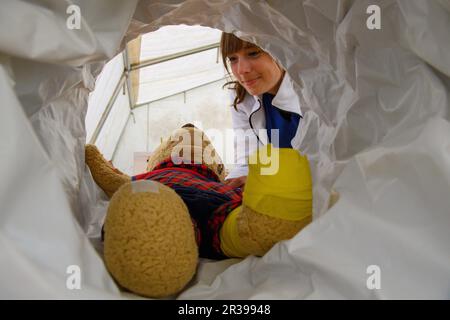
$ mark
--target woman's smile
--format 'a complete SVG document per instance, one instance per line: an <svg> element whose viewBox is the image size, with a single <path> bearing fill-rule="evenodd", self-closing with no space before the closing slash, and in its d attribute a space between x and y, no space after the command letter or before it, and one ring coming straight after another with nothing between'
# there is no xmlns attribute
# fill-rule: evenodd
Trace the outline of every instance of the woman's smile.
<svg viewBox="0 0 450 320"><path fill-rule="evenodd" d="M250 95L260 95L267 92L274 94L276 94L284 74L284 71L268 53L254 46L249 46L239 50L229 55L228 58L232 72L235 78L245 89Z"/></svg>
<svg viewBox="0 0 450 320"><path fill-rule="evenodd" d="M258 78L249 79L251 80L246 80L242 81L242 84L247 87L250 87L256 84L256 83L259 79L261 77L256 77Z"/></svg>

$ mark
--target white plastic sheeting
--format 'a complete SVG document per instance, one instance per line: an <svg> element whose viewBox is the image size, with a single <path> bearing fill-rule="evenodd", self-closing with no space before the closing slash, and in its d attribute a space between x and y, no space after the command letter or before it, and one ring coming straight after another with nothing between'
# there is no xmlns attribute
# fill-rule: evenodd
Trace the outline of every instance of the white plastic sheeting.
<svg viewBox="0 0 450 320"><path fill-rule="evenodd" d="M106 203L99 193L83 163L86 132L84 122L88 95L103 62L113 57L126 40L169 24L203 25L235 33L258 44L277 57L297 84L304 115L303 123L302 148L308 155L313 169L314 193L314 222L291 240L280 243L262 258L250 257L242 261L202 262L196 281L178 298L449 298L450 286L450 199L450 125L449 121L450 53L450 1L394 0L378 1L382 16L382 30L368 30L366 8L373 3L365 0L345 1L139 1L73 1L80 6L83 17L80 31L65 28L67 2L47 1L42 4L5 0L0 11L0 95L2 99L2 116L0 120L0 175L3 182L0 188L0 298L105 298L121 296L86 236L94 236ZM68 265L78 265L82 271L81 290L69 290L66 285ZM381 289L367 289L367 271L369 265L377 265L381 272ZM328 195L332 186L340 193L340 200L328 211Z"/></svg>

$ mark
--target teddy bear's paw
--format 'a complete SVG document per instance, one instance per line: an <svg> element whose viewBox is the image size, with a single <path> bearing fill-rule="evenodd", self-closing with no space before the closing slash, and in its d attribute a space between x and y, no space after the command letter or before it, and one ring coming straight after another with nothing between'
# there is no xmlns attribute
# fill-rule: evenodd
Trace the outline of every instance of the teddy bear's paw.
<svg viewBox="0 0 450 320"><path fill-rule="evenodd" d="M124 184L114 195L111 200L105 223L104 257L106 265L112 275L121 286L135 293L153 298L166 297L180 292L192 278L195 274L198 261L198 251L193 224L186 206L181 198L172 189L157 182L148 180L142 180Z"/></svg>
<svg viewBox="0 0 450 320"><path fill-rule="evenodd" d="M292 238L304 227L312 221L312 182L308 159L296 150L288 148L276 148L269 144L257 150L249 159L249 173L247 177L243 198L243 208L237 217L237 227L240 239L244 246L249 248L249 253L257 255L263 255L277 242Z"/></svg>
<svg viewBox="0 0 450 320"><path fill-rule="evenodd" d="M296 221L287 220L269 216L259 213L244 205L242 211L237 217L237 225L240 242L250 255L262 256L273 247L276 243L293 238L301 229L311 222L311 218L310 216L302 220Z"/></svg>
<svg viewBox="0 0 450 320"><path fill-rule="evenodd" d="M131 181L131 178L127 175L124 174L119 170L113 167L111 163L105 159L101 153L95 145L89 144L85 146L85 161L88 166L90 170L94 180L101 189L111 198L114 193L124 184Z"/></svg>

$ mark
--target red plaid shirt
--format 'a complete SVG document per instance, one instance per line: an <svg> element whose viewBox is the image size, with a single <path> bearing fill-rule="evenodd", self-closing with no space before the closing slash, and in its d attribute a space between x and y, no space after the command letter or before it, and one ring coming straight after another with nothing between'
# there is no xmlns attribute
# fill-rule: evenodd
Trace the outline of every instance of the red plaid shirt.
<svg viewBox="0 0 450 320"><path fill-rule="evenodd" d="M201 255L207 258L220 259L225 257L220 247L220 229L229 213L242 203L242 192L240 188L233 188L221 182L216 174L204 164L176 164L169 158L161 163L151 171L132 177L132 181L147 179L157 181L174 189L183 198L183 188L192 188L198 191L205 191L198 194L206 199L211 196L217 195L221 198L214 203L214 210L207 215L201 216L196 216L194 210L189 205L187 198L183 199L188 205L191 217L196 230L197 242L201 248Z"/></svg>

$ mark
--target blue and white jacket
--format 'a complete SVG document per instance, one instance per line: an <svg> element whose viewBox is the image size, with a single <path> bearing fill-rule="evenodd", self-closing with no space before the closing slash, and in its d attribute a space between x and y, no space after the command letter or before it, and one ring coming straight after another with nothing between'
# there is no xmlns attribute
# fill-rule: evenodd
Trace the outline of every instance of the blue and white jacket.
<svg viewBox="0 0 450 320"><path fill-rule="evenodd" d="M267 144L268 140L265 115L262 102L262 96L253 96L247 94L243 101L237 105L237 110L231 107L232 113L232 124L236 134L234 144L236 165L226 178L229 179L248 175L248 170L247 160L250 153L251 155L256 149L258 144L262 145ZM272 105L282 110L294 113L302 116L299 99L294 89L293 82L286 71L279 89L272 101ZM294 137L291 142L292 148L297 149L300 143L300 132L301 122ZM247 135L240 134L240 129L246 132L250 132L253 138L249 148L244 145L248 139ZM233 89L230 97L232 102L235 97L235 93Z"/></svg>

